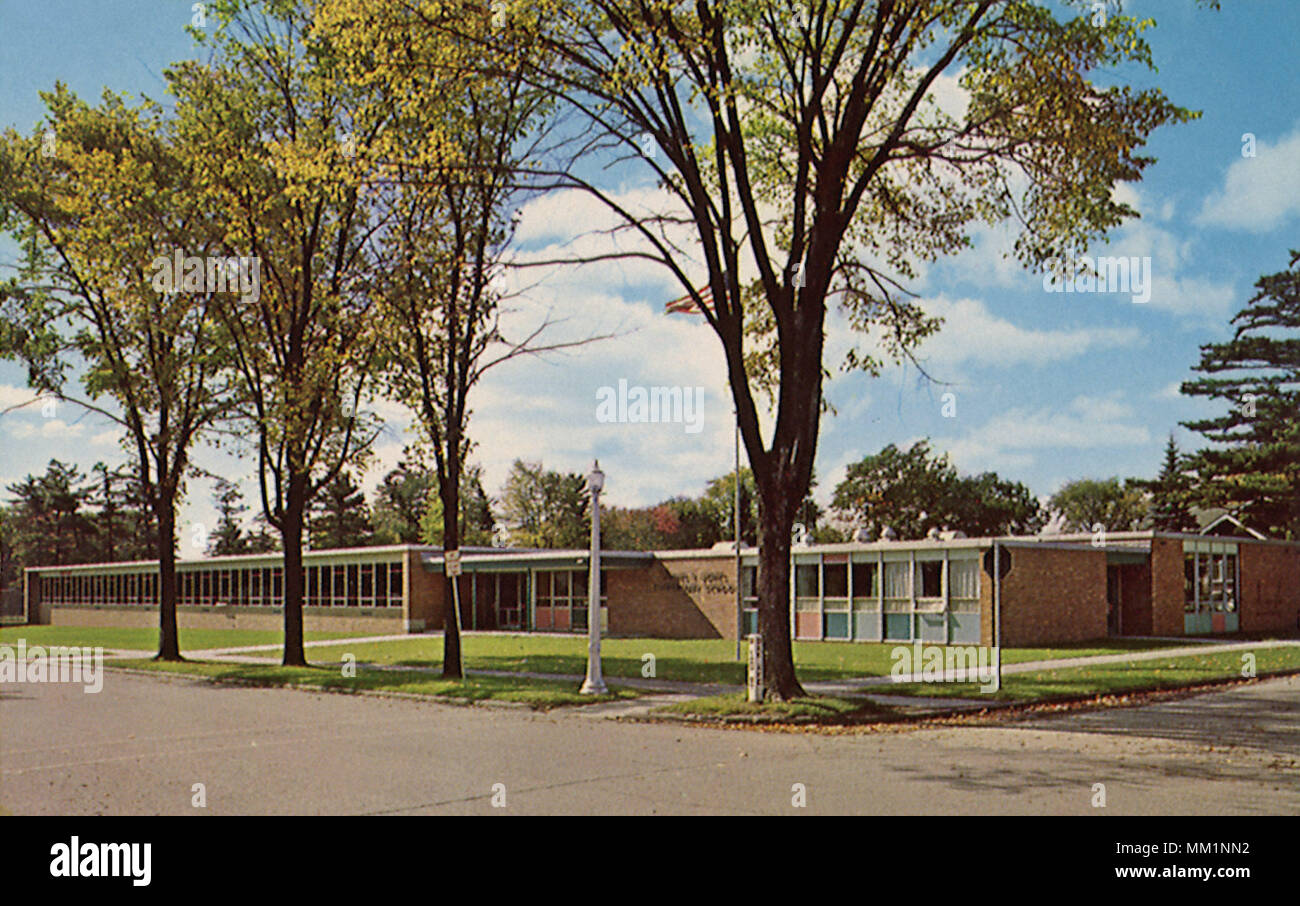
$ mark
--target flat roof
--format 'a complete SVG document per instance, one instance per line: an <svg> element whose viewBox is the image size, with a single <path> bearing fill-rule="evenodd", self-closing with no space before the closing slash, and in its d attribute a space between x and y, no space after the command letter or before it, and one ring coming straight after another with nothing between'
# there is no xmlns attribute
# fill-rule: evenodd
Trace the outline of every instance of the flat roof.
<svg viewBox="0 0 1300 906"><path fill-rule="evenodd" d="M1094 544L1092 533L1014 536L824 543L792 547L792 555L882 552L981 549L991 547L995 542L1002 546L1125 552L1149 551L1153 539L1206 542L1279 545L1300 548L1300 541L1145 530L1126 532L1106 532L1104 544ZM490 571L517 568L560 568L586 565L590 555L588 549L565 549L462 547L462 565L469 571ZM443 548L429 545L405 544L303 551L304 563L353 558L369 560L397 554L418 553L423 566L434 573L442 570ZM613 569L647 565L655 560L735 558L735 544L724 542L711 548L652 551L602 550L602 560ZM283 561L283 551L260 553L177 560L177 569L265 564ZM109 571L113 572L157 568L157 559L27 567L23 572ZM759 554L756 547L742 545L741 556L750 560Z"/></svg>
<svg viewBox="0 0 1300 906"><path fill-rule="evenodd" d="M522 568L557 568L587 566L590 560L590 551L585 549L511 549L504 548L462 554L461 561L463 570L470 572L510 571ZM602 565L612 568L626 568L649 565L656 557L655 552L602 550L600 554ZM427 571L441 573L444 567L442 551L423 553L420 560Z"/></svg>

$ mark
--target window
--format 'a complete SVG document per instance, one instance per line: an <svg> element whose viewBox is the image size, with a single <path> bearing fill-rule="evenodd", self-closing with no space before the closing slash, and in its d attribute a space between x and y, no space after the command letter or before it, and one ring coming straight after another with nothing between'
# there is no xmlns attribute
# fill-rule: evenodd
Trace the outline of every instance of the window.
<svg viewBox="0 0 1300 906"><path fill-rule="evenodd" d="M404 594L403 583L403 572L404 566L400 563L390 564L390 571L389 594L390 606L401 606Z"/></svg>
<svg viewBox="0 0 1300 906"><path fill-rule="evenodd" d="M879 597L879 575L876 563L861 562L852 564L852 581L853 595L856 607L858 601L865 599L873 600Z"/></svg>
<svg viewBox="0 0 1300 906"><path fill-rule="evenodd" d="M980 569L978 559L954 559L949 562L950 597L957 599L979 599L979 577Z"/></svg>
<svg viewBox="0 0 1300 906"><path fill-rule="evenodd" d="M1226 554L1225 559L1223 587L1224 591L1224 611L1231 613L1236 611L1236 588L1237 558L1236 554Z"/></svg>
<svg viewBox="0 0 1300 906"><path fill-rule="evenodd" d="M365 563L359 565L360 585L360 604L364 607L372 607L374 603L374 564Z"/></svg>
<svg viewBox="0 0 1300 906"><path fill-rule="evenodd" d="M902 561L884 563L884 589L887 602L886 609L891 610L897 609L908 610L906 604L910 599L910 585L911 567L909 562ZM905 605L901 608L897 607L899 601ZM891 601L895 606L889 606Z"/></svg>
<svg viewBox="0 0 1300 906"><path fill-rule="evenodd" d="M818 580L818 563L801 563L796 565L796 596L802 598L808 597L815 598L819 595Z"/></svg>
<svg viewBox="0 0 1300 906"><path fill-rule="evenodd" d="M942 583L943 561L917 561L916 566L916 585L918 598L943 598Z"/></svg>
<svg viewBox="0 0 1300 906"><path fill-rule="evenodd" d="M825 598L848 599L848 563L824 563L823 568L823 593Z"/></svg>
<svg viewBox="0 0 1300 906"><path fill-rule="evenodd" d="M1185 612L1193 614L1196 610L1196 556L1192 553L1186 553L1184 559L1184 606Z"/></svg>

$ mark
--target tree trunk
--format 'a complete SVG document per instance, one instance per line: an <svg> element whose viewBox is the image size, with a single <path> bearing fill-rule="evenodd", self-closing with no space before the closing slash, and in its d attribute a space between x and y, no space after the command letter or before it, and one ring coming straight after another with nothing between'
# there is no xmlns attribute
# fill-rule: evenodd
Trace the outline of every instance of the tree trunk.
<svg viewBox="0 0 1300 906"><path fill-rule="evenodd" d="M457 600L452 586L460 580L456 577L445 576L444 645L443 679L463 679L459 612L456 607ZM448 472L451 477L440 483L440 494L443 506L443 550L459 550L459 458L454 448L449 445Z"/></svg>
<svg viewBox="0 0 1300 906"><path fill-rule="evenodd" d="M160 627L159 650L154 659L161 661L183 661L179 648L177 613L177 594L174 499L169 499L160 505L157 512L159 528L157 539L157 549L159 568L159 609Z"/></svg>
<svg viewBox="0 0 1300 906"><path fill-rule="evenodd" d="M791 536L794 508L789 499L791 495L778 481L759 485L760 511L758 589L759 631L763 638L764 674L768 698L780 701L787 701L806 695L794 672L790 626L790 566Z"/></svg>
<svg viewBox="0 0 1300 906"><path fill-rule="evenodd" d="M284 647L282 665L287 666L307 666L304 647L303 616L304 573L303 568L302 541L304 517L306 482L291 479L281 532L284 550L283 585L284 629Z"/></svg>

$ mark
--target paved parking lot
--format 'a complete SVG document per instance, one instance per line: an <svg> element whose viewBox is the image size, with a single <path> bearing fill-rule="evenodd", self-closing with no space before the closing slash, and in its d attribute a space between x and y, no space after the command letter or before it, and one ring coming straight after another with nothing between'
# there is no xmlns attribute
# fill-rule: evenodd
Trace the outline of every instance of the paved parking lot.
<svg viewBox="0 0 1300 906"><path fill-rule="evenodd" d="M1149 706L1032 719L1005 725L831 735L727 730L610 721L563 711L550 713L267 689L249 689L110 672L100 694L86 695L78 685L0 686L0 805L16 814L438 814L629 813L1072 814L1300 814L1300 678L1292 677ZM1091 805L1094 783L1106 784L1107 806L1101 810ZM203 784L207 808L191 805L196 783ZM806 809L793 806L798 783L805 792Z"/></svg>

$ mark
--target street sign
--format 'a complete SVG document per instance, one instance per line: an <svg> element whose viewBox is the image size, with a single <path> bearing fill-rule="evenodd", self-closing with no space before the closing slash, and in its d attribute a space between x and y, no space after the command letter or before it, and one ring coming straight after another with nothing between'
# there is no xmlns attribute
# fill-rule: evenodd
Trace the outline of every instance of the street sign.
<svg viewBox="0 0 1300 906"><path fill-rule="evenodd" d="M459 577L462 573L461 554L459 550L448 550L444 552L444 562L445 574L450 577Z"/></svg>
<svg viewBox="0 0 1300 906"><path fill-rule="evenodd" d="M764 666L763 642L761 634L752 634L748 636L750 642L747 675L747 700L751 702L764 702L766 689Z"/></svg>

